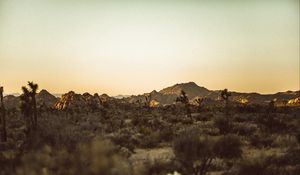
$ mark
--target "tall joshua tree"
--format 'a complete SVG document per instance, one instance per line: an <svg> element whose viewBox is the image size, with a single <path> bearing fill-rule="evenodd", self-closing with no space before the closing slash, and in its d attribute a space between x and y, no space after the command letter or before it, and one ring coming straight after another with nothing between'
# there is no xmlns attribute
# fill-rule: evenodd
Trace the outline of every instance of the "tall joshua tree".
<svg viewBox="0 0 300 175"><path fill-rule="evenodd" d="M30 92L24 85L22 88L23 93L20 97L21 101L21 111L24 117L26 123L27 131L30 132L32 128L33 122L32 116L32 112L31 99Z"/></svg>
<svg viewBox="0 0 300 175"><path fill-rule="evenodd" d="M222 89L221 96L224 101L225 99L225 108L226 116L229 112L229 97L231 96L231 92L228 91L228 89L224 89L223 91Z"/></svg>
<svg viewBox="0 0 300 175"><path fill-rule="evenodd" d="M191 118L191 112L190 107L189 100L185 92L186 91L181 90L181 94L178 98L177 96L176 102L180 102L184 104L186 109L186 112L187 116Z"/></svg>
<svg viewBox="0 0 300 175"><path fill-rule="evenodd" d="M3 95L4 89L1 85L0 90L0 104L1 102L0 106L1 112L0 116L1 114L1 118L0 120L2 125L1 128L1 141L6 142L7 140L6 124L5 111L5 109L3 99Z"/></svg>
<svg viewBox="0 0 300 175"><path fill-rule="evenodd" d="M33 129L36 129L37 127L37 112L36 95L38 87L38 85L33 83L34 82L28 82L28 85L30 89L24 86L22 88L23 93L21 96L21 110L23 114L26 121L27 128L29 132Z"/></svg>
<svg viewBox="0 0 300 175"><path fill-rule="evenodd" d="M30 89L30 94L32 102L33 113L34 125L33 125L36 130L37 127L37 110L36 97L35 97L37 93L38 86L39 85L32 82L28 82L28 86L29 86L31 90Z"/></svg>

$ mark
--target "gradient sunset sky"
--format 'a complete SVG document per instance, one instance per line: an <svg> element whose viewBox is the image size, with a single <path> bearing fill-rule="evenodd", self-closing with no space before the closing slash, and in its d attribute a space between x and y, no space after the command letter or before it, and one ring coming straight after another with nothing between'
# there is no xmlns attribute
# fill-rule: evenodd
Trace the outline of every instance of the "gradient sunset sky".
<svg viewBox="0 0 300 175"><path fill-rule="evenodd" d="M6 93L20 92L22 86L29 80L38 83L41 89L46 89L53 93L62 93L73 90L79 93L87 92L94 93L106 93L110 95L127 94L138 94L158 90L176 83L193 81L209 89L221 89L228 88L233 91L271 93L290 90L299 90L299 0L218 0L211 1L207 0L191 1L187 0L135 1L124 0L116 1L76 0L0 0L0 84L5 87Z"/></svg>

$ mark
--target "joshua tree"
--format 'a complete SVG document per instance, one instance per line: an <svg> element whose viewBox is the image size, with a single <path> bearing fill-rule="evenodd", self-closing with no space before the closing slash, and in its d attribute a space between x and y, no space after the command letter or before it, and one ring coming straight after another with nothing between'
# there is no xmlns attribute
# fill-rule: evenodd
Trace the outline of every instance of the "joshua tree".
<svg viewBox="0 0 300 175"><path fill-rule="evenodd" d="M1 113L1 118L0 120L2 125L1 130L1 141L6 142L7 140L6 124L5 111L5 109L3 99L3 95L4 89L1 85L0 90L0 99L1 107L0 105Z"/></svg>
<svg viewBox="0 0 300 175"><path fill-rule="evenodd" d="M37 110L36 97L35 97L37 93L38 85L32 82L28 82L28 86L29 86L31 90L30 89L30 94L32 102L33 114L34 120L32 121L34 121L33 125L36 130L37 126Z"/></svg>
<svg viewBox="0 0 300 175"><path fill-rule="evenodd" d="M33 122L32 117L31 100L30 94L29 90L25 87L23 85L22 89L23 93L20 97L21 101L21 111L23 115L26 122L26 126L28 131L30 132L31 131Z"/></svg>
<svg viewBox="0 0 300 175"><path fill-rule="evenodd" d="M227 115L229 111L229 97L231 96L231 92L228 91L228 89L224 89L221 93L221 96L224 101L225 99L225 111Z"/></svg>
<svg viewBox="0 0 300 175"><path fill-rule="evenodd" d="M36 129L37 127L37 114L36 99L35 97L37 89L38 89L38 85L33 83L34 82L28 82L28 86L30 87L30 91L27 87L23 86L22 88L23 94L20 96L21 100L21 111L23 114L26 121L27 128L29 132L33 129Z"/></svg>
<svg viewBox="0 0 300 175"><path fill-rule="evenodd" d="M151 105L152 96L150 92L149 94L145 95L145 102L146 100L145 105L146 107L150 107Z"/></svg>
<svg viewBox="0 0 300 175"><path fill-rule="evenodd" d="M270 114L268 113L273 113L275 110L275 100L274 99L270 101L267 109L267 113Z"/></svg>
<svg viewBox="0 0 300 175"><path fill-rule="evenodd" d="M205 98L199 98L201 97L197 98L194 100L197 104L198 108L199 113L201 110L202 106L204 99Z"/></svg>
<svg viewBox="0 0 300 175"><path fill-rule="evenodd" d="M186 112L187 116L191 118L191 112L190 107L189 100L185 92L184 92L182 89L181 94L176 100L176 102L180 102L184 104L186 109Z"/></svg>

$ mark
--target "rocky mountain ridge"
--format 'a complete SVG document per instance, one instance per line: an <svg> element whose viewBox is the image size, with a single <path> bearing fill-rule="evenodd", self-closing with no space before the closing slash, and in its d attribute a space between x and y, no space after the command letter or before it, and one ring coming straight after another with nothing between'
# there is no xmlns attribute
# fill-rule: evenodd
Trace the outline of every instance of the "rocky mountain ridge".
<svg viewBox="0 0 300 175"><path fill-rule="evenodd" d="M160 105L164 105L173 104L178 96L179 96L182 90L185 91L192 104L196 98L204 98L207 105L215 105L222 102L222 100L220 96L221 90L210 90L204 87L199 86L193 82L186 83L176 84L170 87L165 88L158 92L157 91L153 91L149 93L141 94L143 95L132 96L126 99L131 103L139 101L145 102L146 96L151 96L151 99L157 101ZM274 101L276 105L280 106L283 105L287 105L292 104L296 106L298 101L287 103L291 100L300 97L300 91L289 91L285 92L279 92L275 94L268 94L250 93L232 92L231 101L237 103L258 104L262 105L267 104L271 101Z"/></svg>
<svg viewBox="0 0 300 175"><path fill-rule="evenodd" d="M61 98L57 98L46 90L41 90L36 96L38 106L42 105L47 107L56 109L61 110L66 110L70 109L75 110L88 110L101 109L106 102L115 102L128 103L135 104L133 103L143 104L148 103L146 99L150 97L150 106L160 106L167 105L175 103L176 98L179 96L182 90L185 91L191 103L194 103L195 99L200 98L204 98L204 105L215 105L222 104L222 99L220 98L220 94L221 90L210 90L204 87L199 86L193 82L189 82L187 83L175 84L175 85L165 88L159 91L153 90L152 92L139 95L135 95L119 98L110 97L106 94L99 95L97 94L92 95L88 93L78 94L72 91L62 95ZM289 105L290 106L300 106L300 91L288 91L286 92L279 92L275 94L244 93L236 92L232 92L231 100L235 103L246 104L258 104L262 105L267 104L271 101L274 101L277 106ZM8 95L4 97L4 101L7 109L16 108L20 105L20 100L19 96Z"/></svg>

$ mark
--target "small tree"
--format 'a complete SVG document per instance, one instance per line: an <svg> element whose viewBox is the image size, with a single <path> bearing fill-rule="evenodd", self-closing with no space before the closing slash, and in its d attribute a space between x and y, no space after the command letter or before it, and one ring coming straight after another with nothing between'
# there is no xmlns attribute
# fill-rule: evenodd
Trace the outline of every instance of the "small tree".
<svg viewBox="0 0 300 175"><path fill-rule="evenodd" d="M196 103L198 107L198 111L200 112L202 108L203 104L204 98L198 97L200 98L197 98L194 100Z"/></svg>
<svg viewBox="0 0 300 175"><path fill-rule="evenodd" d="M181 94L176 100L176 102L180 102L184 104L185 106L186 111L186 115L191 118L191 112L190 107L189 100L185 92L185 90L184 92L182 89Z"/></svg>
<svg viewBox="0 0 300 175"><path fill-rule="evenodd" d="M30 94L29 90L25 87L23 85L22 89L23 93L20 97L21 101L21 107L20 105L21 113L22 113L25 120L27 131L29 132L31 131L33 122L32 117L31 100Z"/></svg>
<svg viewBox="0 0 300 175"><path fill-rule="evenodd" d="M1 117L0 120L2 125L1 128L1 141L6 142L7 140L6 124L5 109L3 99L3 95L4 89L1 85L0 90L0 101L1 105L0 103L1 115L0 113Z"/></svg>
<svg viewBox="0 0 300 175"><path fill-rule="evenodd" d="M224 89L221 93L221 96L222 98L225 102L225 112L227 116L229 112L229 97L231 96L231 92L228 91L228 89Z"/></svg>
<svg viewBox="0 0 300 175"><path fill-rule="evenodd" d="M38 85L32 82L28 82L28 86L30 87L30 93L32 105L33 113L33 122L34 120L33 126L35 130L37 127L37 110L36 97L38 86Z"/></svg>
<svg viewBox="0 0 300 175"><path fill-rule="evenodd" d="M21 112L22 112L25 119L28 132L37 128L37 112L36 95L38 87L38 85L33 83L34 82L28 82L28 87L29 85L30 91L27 87L23 86L22 88L23 94L20 96L21 100Z"/></svg>

